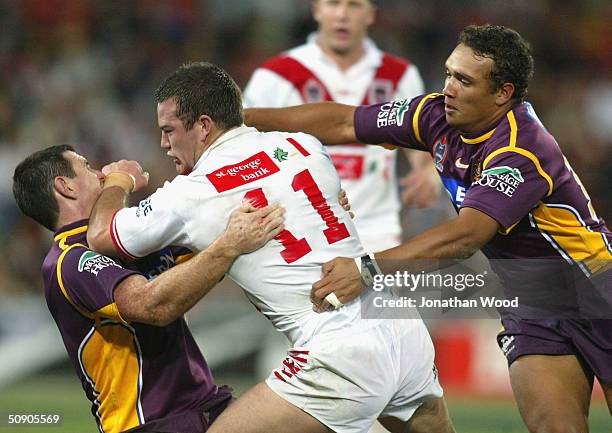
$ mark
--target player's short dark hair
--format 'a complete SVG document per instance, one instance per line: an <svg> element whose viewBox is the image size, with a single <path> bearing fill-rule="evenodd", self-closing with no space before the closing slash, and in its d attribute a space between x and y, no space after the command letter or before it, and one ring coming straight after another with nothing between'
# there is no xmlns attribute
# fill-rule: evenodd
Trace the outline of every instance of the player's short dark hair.
<svg viewBox="0 0 612 433"><path fill-rule="evenodd" d="M526 97L529 82L533 74L534 62L529 44L515 30L497 25L484 25L480 26L470 25L461 32L458 42L469 47L478 55L492 59L494 65L490 77L494 90L499 89L505 83L512 83L515 88L513 99L521 101Z"/></svg>
<svg viewBox="0 0 612 433"><path fill-rule="evenodd" d="M172 98L176 99L177 109L177 116L181 121L186 130L192 129L199 116L203 114L210 116L221 129L229 129L243 124L242 101L240 89L228 73L219 66L206 62L185 63L163 81L155 93L156 102L160 103Z"/></svg>
<svg viewBox="0 0 612 433"><path fill-rule="evenodd" d="M68 151L75 151L72 146L64 144L49 147L34 153L19 163L15 169L13 177L13 193L18 206L24 214L30 217L51 231L55 231L60 208L54 196L54 181L57 176L63 176L74 178L76 174L70 161L63 154Z"/></svg>

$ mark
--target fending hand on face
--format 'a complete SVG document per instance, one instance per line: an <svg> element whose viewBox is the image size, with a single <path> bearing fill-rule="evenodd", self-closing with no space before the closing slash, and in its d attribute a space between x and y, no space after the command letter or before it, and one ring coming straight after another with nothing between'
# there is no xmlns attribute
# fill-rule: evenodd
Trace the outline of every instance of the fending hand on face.
<svg viewBox="0 0 612 433"><path fill-rule="evenodd" d="M105 165L101 170L105 177L112 178L115 173L130 177L132 184L132 188L127 191L132 192L145 188L148 184L149 180L149 173L145 171L137 161L129 160L122 160Z"/></svg>

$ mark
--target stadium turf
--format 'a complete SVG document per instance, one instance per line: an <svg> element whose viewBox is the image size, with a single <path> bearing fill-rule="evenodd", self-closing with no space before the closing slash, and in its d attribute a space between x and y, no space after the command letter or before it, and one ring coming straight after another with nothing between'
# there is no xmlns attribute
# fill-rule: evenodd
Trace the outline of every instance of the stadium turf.
<svg viewBox="0 0 612 433"><path fill-rule="evenodd" d="M90 412L90 408L75 377L66 375L58 375L33 378L0 390L0 413L3 417L0 421L0 433L94 433L98 432ZM458 433L523 433L527 431L522 424L516 407L510 399L491 400L474 397L460 397L454 396L449 398L449 407ZM31 413L60 414L63 422L58 426L44 426L7 425L7 416L11 413ZM609 433L612 429L612 420L603 402L597 400L592 407L590 419L591 433ZM253 383L242 377L218 377L218 383L230 383L239 394Z"/></svg>

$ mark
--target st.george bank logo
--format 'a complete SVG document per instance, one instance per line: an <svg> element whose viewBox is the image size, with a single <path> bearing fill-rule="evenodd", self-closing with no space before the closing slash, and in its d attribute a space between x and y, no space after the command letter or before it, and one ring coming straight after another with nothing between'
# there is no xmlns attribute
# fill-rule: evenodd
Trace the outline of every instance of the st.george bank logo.
<svg viewBox="0 0 612 433"><path fill-rule="evenodd" d="M219 193L233 189L237 187L266 177L279 171L278 167L266 153L262 151L236 164L225 166L214 171L206 175L207 177Z"/></svg>

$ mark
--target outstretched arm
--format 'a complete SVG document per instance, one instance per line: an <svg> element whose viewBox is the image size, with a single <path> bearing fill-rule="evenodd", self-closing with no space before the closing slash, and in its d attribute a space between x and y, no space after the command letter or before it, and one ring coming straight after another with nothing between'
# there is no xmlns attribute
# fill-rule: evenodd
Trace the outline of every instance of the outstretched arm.
<svg viewBox="0 0 612 433"><path fill-rule="evenodd" d="M191 259L163 273L153 280L148 282L141 275L133 275L121 282L114 292L115 302L122 317L128 322L132 321L160 326L165 326L183 315L190 309L218 283L238 256L258 249L281 232L284 228L284 209L277 205L273 205L257 210L251 204L246 204L232 213L225 232L206 249L197 254Z"/></svg>
<svg viewBox="0 0 612 433"><path fill-rule="evenodd" d="M451 220L430 229L396 247L375 254L375 258L383 274L389 274L399 270L411 272L429 271L436 270L437 260L452 259L463 260L468 258L493 238L499 228L499 223L483 212L470 208L463 208L457 217ZM362 291L361 276L353 259L337 258L324 264L323 269L324 277L313 285L312 296L315 306L320 305L322 301L329 293L334 292L341 303L345 303L359 296Z"/></svg>
<svg viewBox="0 0 612 433"><path fill-rule="evenodd" d="M316 137L325 145L354 143L358 141L356 136L353 119L356 107L330 102L323 102L284 108L250 108L244 110L245 124L255 127L261 131L275 131L302 132L310 134Z"/></svg>

